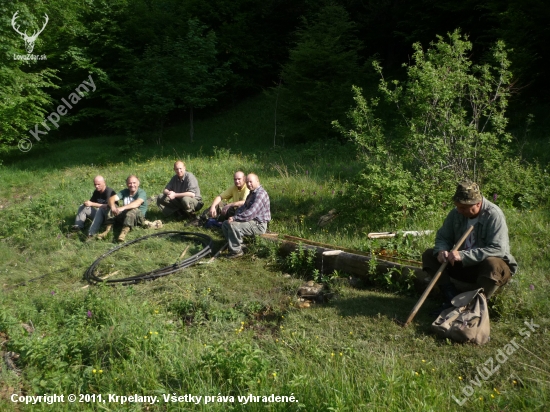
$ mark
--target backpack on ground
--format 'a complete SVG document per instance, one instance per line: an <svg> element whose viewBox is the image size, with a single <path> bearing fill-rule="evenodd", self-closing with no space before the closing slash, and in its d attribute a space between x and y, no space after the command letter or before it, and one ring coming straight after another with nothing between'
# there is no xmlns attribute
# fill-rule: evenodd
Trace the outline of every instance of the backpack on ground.
<svg viewBox="0 0 550 412"><path fill-rule="evenodd" d="M454 297L451 302L454 307L442 311L438 317L432 324L432 329L439 337L448 338L459 343L469 342L481 345L487 343L490 338L490 324L486 297L483 293L483 287L477 290L465 292Z"/></svg>

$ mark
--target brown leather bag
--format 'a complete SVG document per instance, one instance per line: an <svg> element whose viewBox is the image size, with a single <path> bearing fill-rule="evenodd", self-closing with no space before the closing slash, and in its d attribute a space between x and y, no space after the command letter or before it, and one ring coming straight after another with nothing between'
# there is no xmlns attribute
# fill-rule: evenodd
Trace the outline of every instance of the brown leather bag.
<svg viewBox="0 0 550 412"><path fill-rule="evenodd" d="M454 297L452 300L453 307L442 311L438 317L432 324L432 330L439 336L443 338L448 338L459 343L470 342L481 345L487 343L490 338L490 324L486 297L483 293L483 287L477 290L465 292Z"/></svg>

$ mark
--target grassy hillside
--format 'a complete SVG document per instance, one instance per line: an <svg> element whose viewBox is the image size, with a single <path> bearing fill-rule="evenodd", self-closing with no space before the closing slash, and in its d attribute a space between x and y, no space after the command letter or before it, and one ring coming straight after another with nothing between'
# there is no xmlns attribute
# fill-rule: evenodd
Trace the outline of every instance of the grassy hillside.
<svg viewBox="0 0 550 412"><path fill-rule="evenodd" d="M302 410L313 411L546 410L549 404L550 356L548 332L550 308L547 297L549 277L550 215L548 209L525 210L505 209L511 235L512 251L521 267L513 282L492 302L491 342L483 347L440 341L430 331L431 318L427 313L439 303L428 300L413 324L404 330L393 319L404 319L419 298L407 291L390 291L382 278L370 286L350 286L345 278L328 280L335 294L329 302L301 309L295 291L314 271L303 261L306 272L286 277L290 262L280 258L273 244L260 241L250 245L250 251L239 261L219 259L208 265L198 265L153 282L123 287L87 286L82 274L95 259L115 246L113 240L86 242L83 235L70 236L68 232L78 205L91 196L93 176L101 173L112 188L122 189L126 175L136 173L149 197L159 193L172 175L172 162L180 157L197 177L206 204L230 184L234 170L257 173L271 198L273 220L269 230L365 251L380 247L397 248L401 254L417 259L433 242L433 236L405 241L368 241L366 235L369 231L437 229L449 208L380 228L354 217L356 206L345 201L355 174L360 170L351 148L333 142L300 147L273 147L273 106L265 97L259 97L195 125L196 142L187 143L187 125L168 130L159 145L155 136L105 137L54 143L40 142L27 153L13 153L0 168L0 350L17 352L16 373L0 362L0 411L33 411L52 409L45 404L25 405L11 401L11 396L65 394L65 402L55 404L55 411L73 411ZM128 276L176 262L187 244L158 239L124 249L100 267L102 275ZM317 226L317 219L333 207L342 213L324 229ZM158 396L157 402L122 402L108 396ZM220 232L192 228L213 237L215 252L224 242ZM181 222L165 221L164 230L190 230ZM129 241L155 231L136 228L128 236ZM68 394L93 395L73 404L67 401ZM513 341L521 347L505 356L499 353ZM155 205L148 211L150 220L162 218ZM203 396L193 403L185 395ZM486 372L491 357L494 374ZM237 398L251 394L268 398ZM270 395L287 397L276 402Z"/></svg>

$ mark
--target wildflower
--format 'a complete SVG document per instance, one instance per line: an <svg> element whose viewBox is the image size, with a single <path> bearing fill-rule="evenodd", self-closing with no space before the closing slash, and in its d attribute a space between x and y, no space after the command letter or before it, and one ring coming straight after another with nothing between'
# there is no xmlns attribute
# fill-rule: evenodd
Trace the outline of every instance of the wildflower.
<svg viewBox="0 0 550 412"><path fill-rule="evenodd" d="M436 371L435 370L435 368L432 368L432 372Z"/></svg>
<svg viewBox="0 0 550 412"><path fill-rule="evenodd" d="M418 376L419 376L418 372L415 372L415 375Z"/></svg>
<svg viewBox="0 0 550 412"><path fill-rule="evenodd" d="M497 193L494 193L493 196L493 201L497 201L498 197Z"/></svg>
<svg viewBox="0 0 550 412"><path fill-rule="evenodd" d="M490 397L494 399L495 398L494 394L489 395L492 396Z"/></svg>
<svg viewBox="0 0 550 412"><path fill-rule="evenodd" d="M101 374L102 372L103 374L103 370L101 368L98 372Z"/></svg>
<svg viewBox="0 0 550 412"><path fill-rule="evenodd" d="M155 335L158 335L158 332L154 332Z"/></svg>
<svg viewBox="0 0 550 412"><path fill-rule="evenodd" d="M517 383L516 379L515 381L514 379L512 383L514 384L512 385L514 385L518 384Z"/></svg>
<svg viewBox="0 0 550 412"><path fill-rule="evenodd" d="M459 376L458 379L461 380L463 379L462 376Z"/></svg>
<svg viewBox="0 0 550 412"><path fill-rule="evenodd" d="M343 356L343 353L341 352L338 354L341 356Z"/></svg>
<svg viewBox="0 0 550 412"><path fill-rule="evenodd" d="M483 397L479 397L479 400L482 401L483 399Z"/></svg>
<svg viewBox="0 0 550 412"><path fill-rule="evenodd" d="M93 369L92 372L93 373L95 374L97 372L96 369Z"/></svg>
<svg viewBox="0 0 550 412"><path fill-rule="evenodd" d="M148 336L144 336L144 339L148 339Z"/></svg>
<svg viewBox="0 0 550 412"><path fill-rule="evenodd" d="M532 284L529 286L530 290L534 290L534 288L535 288L533 284Z"/></svg>
<svg viewBox="0 0 550 412"><path fill-rule="evenodd" d="M87 312L87 316L88 318L92 318L92 314L93 315L91 311L89 309Z"/></svg>
<svg viewBox="0 0 550 412"><path fill-rule="evenodd" d="M54 291L52 291L50 292L52 296L56 294L56 292Z"/></svg>
<svg viewBox="0 0 550 412"><path fill-rule="evenodd" d="M331 353L331 357L334 357L334 353Z"/></svg>
<svg viewBox="0 0 550 412"><path fill-rule="evenodd" d="M423 358L422 361L424 364L426 362Z"/></svg>
<svg viewBox="0 0 550 412"><path fill-rule="evenodd" d="M351 331L348 333L351 335L353 335L353 332Z"/></svg>
<svg viewBox="0 0 550 412"><path fill-rule="evenodd" d="M157 314L160 312L157 310L155 310L154 313Z"/></svg>
<svg viewBox="0 0 550 412"><path fill-rule="evenodd" d="M273 372L272 374L274 378L277 376L276 372Z"/></svg>
<svg viewBox="0 0 550 412"><path fill-rule="evenodd" d="M154 333L151 331L148 333L151 335Z"/></svg>

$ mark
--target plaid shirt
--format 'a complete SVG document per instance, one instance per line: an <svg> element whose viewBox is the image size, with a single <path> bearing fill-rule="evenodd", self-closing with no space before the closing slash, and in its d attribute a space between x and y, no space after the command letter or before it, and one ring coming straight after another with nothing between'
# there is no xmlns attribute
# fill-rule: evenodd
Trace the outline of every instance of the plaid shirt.
<svg viewBox="0 0 550 412"><path fill-rule="evenodd" d="M270 202L269 197L264 188L260 185L255 190L250 192L245 201L244 205L237 209L236 213L233 219L238 222L245 222L255 220L261 223L267 222L271 220L270 207Z"/></svg>

